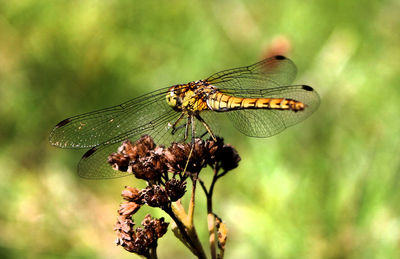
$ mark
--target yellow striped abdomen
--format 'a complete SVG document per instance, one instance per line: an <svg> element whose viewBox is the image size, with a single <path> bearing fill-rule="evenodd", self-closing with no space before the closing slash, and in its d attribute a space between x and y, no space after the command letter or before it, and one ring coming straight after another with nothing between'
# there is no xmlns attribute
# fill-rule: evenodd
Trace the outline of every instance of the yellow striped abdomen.
<svg viewBox="0 0 400 259"><path fill-rule="evenodd" d="M210 109L216 111L220 111L220 112L233 110L246 109L269 109L288 110L299 111L304 110L305 104L301 102L292 99L282 98L245 98L232 96L218 92L217 92L209 96L207 103Z"/></svg>

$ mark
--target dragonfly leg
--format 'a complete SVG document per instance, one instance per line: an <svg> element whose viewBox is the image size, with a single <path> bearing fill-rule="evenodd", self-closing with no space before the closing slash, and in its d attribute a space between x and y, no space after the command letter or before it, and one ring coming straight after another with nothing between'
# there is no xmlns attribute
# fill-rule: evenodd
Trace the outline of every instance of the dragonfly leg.
<svg viewBox="0 0 400 259"><path fill-rule="evenodd" d="M189 133L189 125L192 125L193 128L193 121L192 116L189 115L187 119L187 123L184 125L186 126L185 129L184 141L186 141L188 137ZM193 134L192 137L193 139Z"/></svg>
<svg viewBox="0 0 400 259"><path fill-rule="evenodd" d="M191 142L193 146L194 144L196 135L195 128L195 121L193 116L191 114L190 118L191 128L191 138L192 136Z"/></svg>
<svg viewBox="0 0 400 259"><path fill-rule="evenodd" d="M182 113L180 117L176 120L174 124L172 126L169 122L169 128L172 128L171 134L173 135L179 130L185 128L184 133L183 139L178 142L184 142L188 139L189 133L189 126L191 123L190 117L188 115L187 120L183 125L177 126L177 125L182 119L185 115L185 113Z"/></svg>
<svg viewBox="0 0 400 259"><path fill-rule="evenodd" d="M194 115L189 115L188 119L188 123L186 124L191 124L191 136L191 147L190 152L188 156L186 164L184 169L184 173L186 173L187 168L191 157L194 149L195 139L195 122L193 116ZM188 127L187 128L188 130Z"/></svg>
<svg viewBox="0 0 400 259"><path fill-rule="evenodd" d="M183 112L180 116L171 127L172 129L171 134L175 134L177 130L179 130L181 128L186 126L185 124L181 125L182 126L177 127L177 124L181 121L185 114Z"/></svg>
<svg viewBox="0 0 400 259"><path fill-rule="evenodd" d="M187 124L186 122L185 124L183 124L175 128L173 128L173 130L171 132L172 136L173 135L179 130L183 128L185 128L185 130L186 132ZM187 138L185 137L186 138L181 141L183 141Z"/></svg>
<svg viewBox="0 0 400 259"><path fill-rule="evenodd" d="M207 130L201 135L200 134L200 138L202 138L209 133Z"/></svg>
<svg viewBox="0 0 400 259"><path fill-rule="evenodd" d="M196 117L203 125L207 130L207 131L210 135L214 141L218 141L217 140L210 127L209 126L203 119L200 115L196 115ZM201 136L203 137L206 133L205 133Z"/></svg>

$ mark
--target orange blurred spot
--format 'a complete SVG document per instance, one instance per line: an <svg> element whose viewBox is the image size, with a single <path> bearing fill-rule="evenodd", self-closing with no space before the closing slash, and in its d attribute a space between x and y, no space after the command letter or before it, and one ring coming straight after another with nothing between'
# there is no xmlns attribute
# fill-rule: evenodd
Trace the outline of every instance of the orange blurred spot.
<svg viewBox="0 0 400 259"><path fill-rule="evenodd" d="M277 36L272 39L270 44L266 48L264 52L263 50L263 59L277 55L288 56L289 53L291 49L291 43L289 39L285 36L284 35L281 35Z"/></svg>

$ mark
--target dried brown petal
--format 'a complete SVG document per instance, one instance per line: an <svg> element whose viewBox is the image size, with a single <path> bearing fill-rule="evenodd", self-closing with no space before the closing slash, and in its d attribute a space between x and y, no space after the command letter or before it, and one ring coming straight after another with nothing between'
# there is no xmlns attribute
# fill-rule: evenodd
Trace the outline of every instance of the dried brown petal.
<svg viewBox="0 0 400 259"><path fill-rule="evenodd" d="M134 148L134 144L129 140L127 140L122 143L122 144L118 149L118 153L123 155L129 159L132 160L137 156L136 152Z"/></svg>
<svg viewBox="0 0 400 259"><path fill-rule="evenodd" d="M141 205L134 202L125 202L121 204L120 205L120 209L118 211L120 215L125 216L133 215L135 213L140 209Z"/></svg>
<svg viewBox="0 0 400 259"><path fill-rule="evenodd" d="M147 135L143 135L139 140L135 142L135 145L137 149L137 155L141 157L146 156L146 155L149 151L154 149L156 146L153 139L149 136Z"/></svg>
<svg viewBox="0 0 400 259"><path fill-rule="evenodd" d="M130 217L120 216L122 215L118 216L116 225L115 226L114 230L118 231L122 231L123 233L127 233L131 231L133 228L135 224L131 218Z"/></svg>
<svg viewBox="0 0 400 259"><path fill-rule="evenodd" d="M156 171L160 174L164 172L167 172L168 168L166 159L164 154L165 150L163 147L158 147L156 148L155 148L150 157L150 161L149 161L154 169Z"/></svg>
<svg viewBox="0 0 400 259"><path fill-rule="evenodd" d="M216 159L218 156L218 154L224 145L224 142L222 138L218 137L217 136L216 141L211 138L210 139L206 141L206 147L209 157L207 163L212 166L213 166L216 161Z"/></svg>
<svg viewBox="0 0 400 259"><path fill-rule="evenodd" d="M169 167L172 172L182 172L184 169L186 165L187 158L190 152L190 148L187 144L177 143L173 143L165 152L165 157L167 160Z"/></svg>
<svg viewBox="0 0 400 259"><path fill-rule="evenodd" d="M129 171L129 163L133 160L135 160L138 156L136 149L136 148L132 143L131 141L127 140L125 140L118 149L117 153L112 153L108 158L108 163L112 165L113 169L125 172Z"/></svg>
<svg viewBox="0 0 400 259"><path fill-rule="evenodd" d="M140 190L136 188L128 186L126 186L124 190L122 192L122 196L124 200L135 202L139 204L142 204L140 194Z"/></svg>
<svg viewBox="0 0 400 259"><path fill-rule="evenodd" d="M123 172L127 172L130 160L129 157L126 156L119 153L112 153L108 158L108 163L111 165L114 170L118 170Z"/></svg>

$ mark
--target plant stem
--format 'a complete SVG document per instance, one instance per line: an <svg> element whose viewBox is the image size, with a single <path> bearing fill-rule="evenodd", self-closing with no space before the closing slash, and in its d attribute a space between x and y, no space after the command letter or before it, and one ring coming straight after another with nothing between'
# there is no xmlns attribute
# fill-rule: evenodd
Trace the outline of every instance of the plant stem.
<svg viewBox="0 0 400 259"><path fill-rule="evenodd" d="M192 228L193 224L194 215L195 205L195 195L197 180L197 176L196 178L192 178L192 192L190 201L188 211L188 219L189 229Z"/></svg>
<svg viewBox="0 0 400 259"><path fill-rule="evenodd" d="M155 259L159 258L157 256L157 250L156 252L157 247L154 247L150 248L150 254L149 259Z"/></svg>
<svg viewBox="0 0 400 259"><path fill-rule="evenodd" d="M186 230L186 228L179 218L173 213L172 209L166 209L165 212L173 219L177 226L181 234L184 239L188 244L189 246L195 250L196 250L192 240L190 238Z"/></svg>
<svg viewBox="0 0 400 259"><path fill-rule="evenodd" d="M193 247L188 244L187 242L185 243L192 252L200 258L206 258L204 250L201 244L199 239L194 224L191 228L187 227L189 226L189 221L188 217L179 199L177 202L173 204L172 210L177 219L181 221L183 225L185 230L187 230L187 233L189 237L192 241L194 245ZM185 242L185 239L181 240L183 242ZM201 256L197 254L199 254L200 252ZM196 250L197 252L193 251Z"/></svg>

